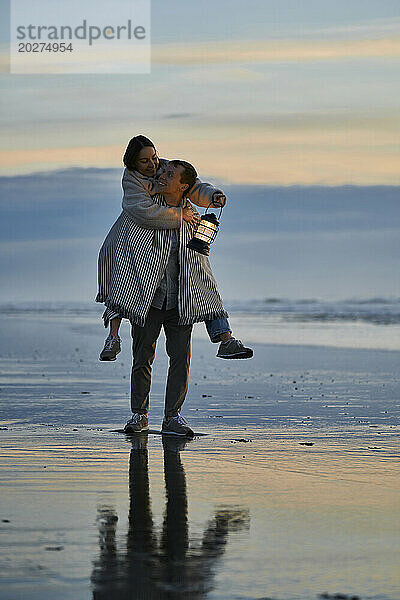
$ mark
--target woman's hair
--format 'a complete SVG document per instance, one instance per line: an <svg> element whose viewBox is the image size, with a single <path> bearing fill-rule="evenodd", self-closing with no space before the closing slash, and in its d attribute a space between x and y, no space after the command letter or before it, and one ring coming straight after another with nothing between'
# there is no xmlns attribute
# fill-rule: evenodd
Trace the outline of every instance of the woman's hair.
<svg viewBox="0 0 400 600"><path fill-rule="evenodd" d="M124 154L123 158L123 162L126 168L130 170L134 170L137 158L139 153L142 148L147 147L153 147L155 151L155 147L152 141L143 135L139 135L132 138L129 142Z"/></svg>

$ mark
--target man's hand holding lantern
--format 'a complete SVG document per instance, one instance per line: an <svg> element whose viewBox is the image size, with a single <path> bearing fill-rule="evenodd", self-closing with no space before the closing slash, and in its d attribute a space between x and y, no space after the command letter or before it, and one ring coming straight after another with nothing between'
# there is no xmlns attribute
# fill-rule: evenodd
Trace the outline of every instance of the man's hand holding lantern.
<svg viewBox="0 0 400 600"><path fill-rule="evenodd" d="M225 206L227 199L224 193L220 191L215 191L212 197L211 205L212 207L221 208Z"/></svg>

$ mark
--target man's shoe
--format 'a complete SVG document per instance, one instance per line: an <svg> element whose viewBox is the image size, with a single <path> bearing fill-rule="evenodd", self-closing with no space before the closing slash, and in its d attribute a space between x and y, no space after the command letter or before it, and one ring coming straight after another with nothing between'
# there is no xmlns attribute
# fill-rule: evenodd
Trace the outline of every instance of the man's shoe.
<svg viewBox="0 0 400 600"><path fill-rule="evenodd" d="M241 341L234 338L230 338L227 342L221 342L216 356L220 358L227 359L245 359L253 357L253 350L244 346Z"/></svg>
<svg viewBox="0 0 400 600"><path fill-rule="evenodd" d="M162 433L165 434L179 435L180 436L194 437L194 433L184 418L179 414L167 420L164 418L162 425Z"/></svg>
<svg viewBox="0 0 400 600"><path fill-rule="evenodd" d="M115 361L117 354L121 352L120 338L111 334L106 338L104 347L100 355L99 360L102 361Z"/></svg>
<svg viewBox="0 0 400 600"><path fill-rule="evenodd" d="M135 433L139 433L143 431L147 431L149 429L148 424L148 417L144 414L134 413L130 419L127 422L124 428L124 432L128 434Z"/></svg>

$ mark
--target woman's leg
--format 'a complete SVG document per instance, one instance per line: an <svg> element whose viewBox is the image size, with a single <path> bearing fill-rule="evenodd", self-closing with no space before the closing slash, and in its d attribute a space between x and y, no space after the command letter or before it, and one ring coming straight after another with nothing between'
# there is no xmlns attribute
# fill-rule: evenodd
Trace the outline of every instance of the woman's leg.
<svg viewBox="0 0 400 600"><path fill-rule="evenodd" d="M230 359L247 358L251 358L253 355L253 350L244 346L241 341L234 338L227 318L222 318L204 322L206 326L211 342L216 343L221 342L216 356L220 358Z"/></svg>
<svg viewBox="0 0 400 600"><path fill-rule="evenodd" d="M110 334L117 338L119 337L119 330L121 323L122 319L119 317L114 317L110 322Z"/></svg>
<svg viewBox="0 0 400 600"><path fill-rule="evenodd" d="M122 319L118 313L107 308L103 315L104 323L106 327L110 324L110 332L106 340L102 351L101 351L99 359L102 361L114 361L121 350L120 339L118 333Z"/></svg>
<svg viewBox="0 0 400 600"><path fill-rule="evenodd" d="M207 321L205 323L208 334L212 343L225 342L229 340L232 336L232 331L230 327L228 319L226 317Z"/></svg>

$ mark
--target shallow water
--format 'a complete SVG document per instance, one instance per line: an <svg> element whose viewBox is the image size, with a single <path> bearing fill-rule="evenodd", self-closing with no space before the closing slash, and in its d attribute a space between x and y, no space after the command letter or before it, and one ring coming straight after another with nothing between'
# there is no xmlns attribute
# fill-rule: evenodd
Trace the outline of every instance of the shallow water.
<svg viewBox="0 0 400 600"><path fill-rule="evenodd" d="M22 431L14 425L3 435L1 516L10 522L1 524L2 584L1 598L24 598L29 587L29 598L259 598L264 597L288 599L317 598L322 592L354 594L364 598L397 598L399 579L397 561L399 524L398 461L388 445L377 455L363 445L364 437L339 449L337 442L316 436L312 447L302 446L303 432L288 437L286 430L269 437L263 429L241 438L216 431L187 443L146 434L129 439L108 429L28 427Z"/></svg>
<svg viewBox="0 0 400 600"><path fill-rule="evenodd" d="M195 429L209 434L185 443L153 434L130 438L115 432L128 415L129 339L124 329L124 349L116 363L99 363L96 356L104 334L76 318L47 320L36 315L6 321L2 327L10 342L0 362L1 453L0 548L1 599L171 599L179 598L304 600L339 594L374 600L399 600L399 445L400 409L398 368L399 353L325 348L258 345L252 361L216 361L214 346L200 339L194 339L190 389L183 412ZM150 426L157 429L161 424L166 360L160 343L154 374Z"/></svg>

